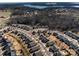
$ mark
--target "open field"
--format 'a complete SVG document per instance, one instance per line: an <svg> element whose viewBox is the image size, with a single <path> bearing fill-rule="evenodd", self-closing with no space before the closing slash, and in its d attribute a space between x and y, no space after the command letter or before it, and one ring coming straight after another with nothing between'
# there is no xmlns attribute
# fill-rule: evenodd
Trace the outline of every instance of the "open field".
<svg viewBox="0 0 79 59"><path fill-rule="evenodd" d="M6 24L7 22L8 24L11 12L7 11L9 12L2 11L4 12L0 11L0 28L4 27ZM3 15L4 18L2 18Z"/></svg>

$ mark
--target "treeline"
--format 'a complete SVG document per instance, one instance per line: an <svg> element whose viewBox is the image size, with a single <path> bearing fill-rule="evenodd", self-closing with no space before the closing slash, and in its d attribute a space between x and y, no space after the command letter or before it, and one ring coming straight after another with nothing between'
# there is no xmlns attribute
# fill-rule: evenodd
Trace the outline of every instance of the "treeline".
<svg viewBox="0 0 79 59"><path fill-rule="evenodd" d="M51 10L48 11L46 10L46 11L45 10L39 11L39 13L37 15L34 15L31 17L29 16L29 17L18 16L16 15L17 17L12 17L10 18L10 24L14 24L15 23L15 24L26 24L27 25L37 26L38 27L38 26L48 26L49 27L49 29L52 29L53 30L67 31L67 30L72 30L72 31L79 31L79 27L78 26L79 26L79 19L74 16L76 13L67 12L66 10L67 14L62 14L62 12L60 12L61 14L57 14L56 12L53 13L53 11ZM69 11L71 11L69 10ZM54 10L55 11L55 10ZM64 13L64 12L63 12ZM78 13L77 14L78 14Z"/></svg>

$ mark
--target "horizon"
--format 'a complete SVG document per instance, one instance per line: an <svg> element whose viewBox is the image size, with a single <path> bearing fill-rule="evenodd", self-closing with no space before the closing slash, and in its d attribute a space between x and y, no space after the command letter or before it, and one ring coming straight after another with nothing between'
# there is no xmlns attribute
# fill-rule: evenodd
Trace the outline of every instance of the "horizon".
<svg viewBox="0 0 79 59"><path fill-rule="evenodd" d="M49 8L56 8L54 7L60 8L64 8L62 7L67 8L79 8L79 3L77 2L34 2L22 3L16 2L18 3L0 3L0 8L13 7L21 7L19 6L24 7L29 7L41 9L47 8L51 7Z"/></svg>

